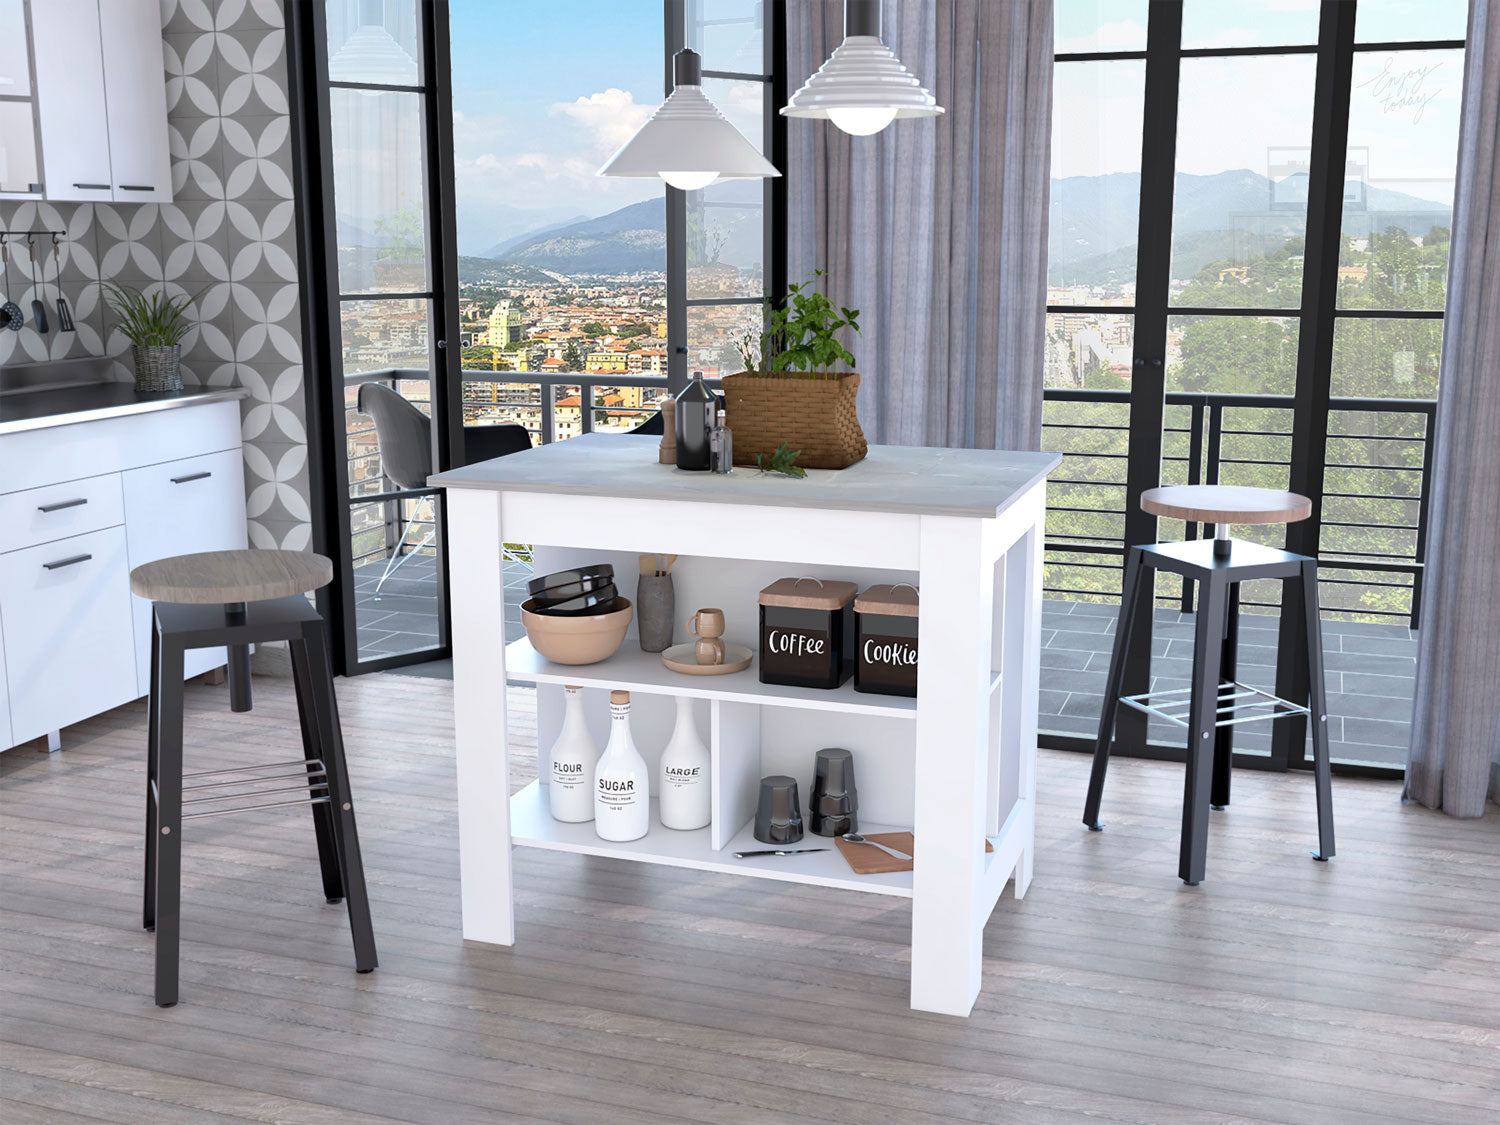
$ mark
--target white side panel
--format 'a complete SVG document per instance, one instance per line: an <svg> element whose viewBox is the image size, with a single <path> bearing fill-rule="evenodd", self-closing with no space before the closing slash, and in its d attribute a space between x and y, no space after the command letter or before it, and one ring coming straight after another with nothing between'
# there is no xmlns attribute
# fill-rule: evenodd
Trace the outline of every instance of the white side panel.
<svg viewBox="0 0 1500 1125"><path fill-rule="evenodd" d="M715 851L721 850L754 817L759 791L759 780L763 775L761 757L761 715L769 709L752 704L713 700L711 704L711 774L712 794L710 844Z"/></svg>
<svg viewBox="0 0 1500 1125"><path fill-rule="evenodd" d="M45 198L53 200L108 201L114 199L100 23L99 0L49 0L31 5L36 72L37 108L42 139ZM155 57L160 64L161 46L159 31ZM19 34L19 28L9 28L7 34Z"/></svg>
<svg viewBox="0 0 1500 1125"><path fill-rule="evenodd" d="M171 202L172 196L160 0L102 0L99 6L105 92L108 106L108 125L113 196L116 203Z"/></svg>
<svg viewBox="0 0 1500 1125"><path fill-rule="evenodd" d="M0 606L0 748L7 748L14 745L9 704L9 694L4 647L4 619L3 606Z"/></svg>

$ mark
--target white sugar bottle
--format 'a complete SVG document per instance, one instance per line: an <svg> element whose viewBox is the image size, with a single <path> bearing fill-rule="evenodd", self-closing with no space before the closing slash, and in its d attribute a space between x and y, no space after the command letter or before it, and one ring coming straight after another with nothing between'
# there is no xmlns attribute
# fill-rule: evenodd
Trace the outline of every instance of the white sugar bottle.
<svg viewBox="0 0 1500 1125"><path fill-rule="evenodd" d="M643 837L648 831L650 819L648 766L636 748L630 730L630 696L628 691L616 690L611 692L611 728L609 741L594 770L594 817L597 836L608 841L629 841Z"/></svg>
<svg viewBox="0 0 1500 1125"><path fill-rule="evenodd" d="M565 713L559 736L551 748L548 791L550 810L555 820L566 822L584 822L594 818L593 785L594 771L600 757L599 748L588 730L583 710L582 687L567 685L565 689Z"/></svg>
<svg viewBox="0 0 1500 1125"><path fill-rule="evenodd" d="M693 699L680 696L676 698L677 716L673 733L661 757L658 777L659 815L664 827L680 830L701 829L710 823L710 750L701 738L694 718Z"/></svg>

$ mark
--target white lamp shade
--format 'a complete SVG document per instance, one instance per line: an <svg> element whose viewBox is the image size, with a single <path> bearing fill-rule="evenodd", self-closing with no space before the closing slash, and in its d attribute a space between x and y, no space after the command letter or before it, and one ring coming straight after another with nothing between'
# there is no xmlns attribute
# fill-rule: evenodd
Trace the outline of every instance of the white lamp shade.
<svg viewBox="0 0 1500 1125"><path fill-rule="evenodd" d="M828 118L841 128L860 135L875 132L896 118L934 117L945 112L878 36L850 34L779 112L788 117Z"/></svg>
<svg viewBox="0 0 1500 1125"><path fill-rule="evenodd" d="M621 177L659 177L669 182L704 186L703 177L711 174L716 179L773 177L781 173L717 110L698 85L680 84L628 142L618 150L601 169L599 175Z"/></svg>

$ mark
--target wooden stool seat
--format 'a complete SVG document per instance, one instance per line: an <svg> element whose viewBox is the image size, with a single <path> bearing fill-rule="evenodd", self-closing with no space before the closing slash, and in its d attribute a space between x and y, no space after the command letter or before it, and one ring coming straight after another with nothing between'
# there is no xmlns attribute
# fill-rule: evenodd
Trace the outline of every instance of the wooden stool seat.
<svg viewBox="0 0 1500 1125"><path fill-rule="evenodd" d="M331 583L333 571L329 557L302 551L245 549L203 552L169 557L138 566L131 571L130 584L133 594L152 601L180 604L230 604L263 601L307 593Z"/></svg>
<svg viewBox="0 0 1500 1125"><path fill-rule="evenodd" d="M1261 488L1223 485L1180 485L1153 488L1142 493L1140 504L1143 511L1159 516L1196 523L1233 525L1256 524L1284 524L1307 519L1311 513L1311 501L1305 496L1291 492Z"/></svg>

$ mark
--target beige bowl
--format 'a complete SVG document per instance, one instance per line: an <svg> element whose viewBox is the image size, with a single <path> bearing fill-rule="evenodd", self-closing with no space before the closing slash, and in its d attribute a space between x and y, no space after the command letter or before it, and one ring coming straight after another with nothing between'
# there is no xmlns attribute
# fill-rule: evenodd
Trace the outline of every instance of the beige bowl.
<svg viewBox="0 0 1500 1125"><path fill-rule="evenodd" d="M534 599L529 599L521 605L521 619L531 644L543 657L555 663L574 665L592 664L606 659L615 653L623 642L634 613L629 599L621 597L618 602L624 607L608 614L567 616L533 613Z"/></svg>

